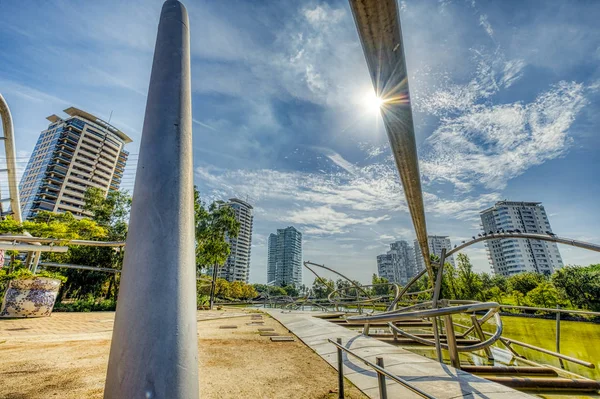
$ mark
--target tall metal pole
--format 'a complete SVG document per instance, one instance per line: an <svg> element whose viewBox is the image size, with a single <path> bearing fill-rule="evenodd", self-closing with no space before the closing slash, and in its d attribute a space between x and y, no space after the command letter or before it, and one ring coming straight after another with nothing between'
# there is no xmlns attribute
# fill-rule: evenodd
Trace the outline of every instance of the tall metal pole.
<svg viewBox="0 0 600 399"><path fill-rule="evenodd" d="M402 183L406 200L431 283L433 284L434 278L430 260L423 200L408 82L403 41L397 4L397 0L349 0L376 95L382 100L381 113Z"/></svg>
<svg viewBox="0 0 600 399"><path fill-rule="evenodd" d="M190 57L188 17L185 7L179 1L167 0L163 5L159 23L138 162L128 236L104 394L104 399L146 398L193 399L199 396L196 306L196 269L194 251L194 226Z"/></svg>
<svg viewBox="0 0 600 399"><path fill-rule="evenodd" d="M7 103L2 95L0 93L0 118L2 121L3 132L4 136L0 138L4 140L7 173L8 179L8 185L10 201L12 215L14 220L20 223L22 222L21 208L18 188L16 162L16 154L14 138L14 132L11 113Z"/></svg>

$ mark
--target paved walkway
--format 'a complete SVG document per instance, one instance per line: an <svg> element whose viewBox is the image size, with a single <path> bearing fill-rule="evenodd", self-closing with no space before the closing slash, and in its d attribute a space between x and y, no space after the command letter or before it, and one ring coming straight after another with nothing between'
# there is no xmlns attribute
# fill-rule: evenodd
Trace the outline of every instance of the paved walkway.
<svg viewBox="0 0 600 399"><path fill-rule="evenodd" d="M265 311L287 328L337 370L337 354L335 346L328 342L328 339L342 338L343 345L374 364L378 356L383 357L386 369L429 394L439 399L468 398L510 399L531 398L531 396L462 371L373 338L364 336L360 333L312 316L311 312L293 311L283 311L279 309L265 309ZM372 369L355 358L346 354L344 358L344 376L371 398L379 398L376 374ZM387 390L389 398L421 398L417 394L388 379Z"/></svg>

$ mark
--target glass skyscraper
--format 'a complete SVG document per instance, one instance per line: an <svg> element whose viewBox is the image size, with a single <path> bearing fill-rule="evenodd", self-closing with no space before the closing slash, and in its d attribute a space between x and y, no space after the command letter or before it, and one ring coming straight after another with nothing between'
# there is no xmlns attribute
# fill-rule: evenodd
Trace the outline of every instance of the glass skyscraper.
<svg viewBox="0 0 600 399"><path fill-rule="evenodd" d="M302 284L302 234L295 227L291 226L284 229L278 229L276 234L270 234L268 243L267 283L279 286L293 285L297 287Z"/></svg>

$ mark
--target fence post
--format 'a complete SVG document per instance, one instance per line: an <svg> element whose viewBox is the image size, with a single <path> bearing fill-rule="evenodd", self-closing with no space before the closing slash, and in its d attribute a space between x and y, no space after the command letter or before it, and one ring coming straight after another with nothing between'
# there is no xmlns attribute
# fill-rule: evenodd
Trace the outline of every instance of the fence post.
<svg viewBox="0 0 600 399"><path fill-rule="evenodd" d="M460 369L460 362L454 330L453 320L451 315L445 315L444 318L447 340L448 349L452 366Z"/></svg>
<svg viewBox="0 0 600 399"><path fill-rule="evenodd" d="M387 391L385 375L379 372L377 372L378 378L378 383L379 389L380 399L387 399ZM382 357L377 357L376 359L376 363L378 367L384 368L384 362Z"/></svg>
<svg viewBox="0 0 600 399"><path fill-rule="evenodd" d="M470 317L473 324L474 329L478 337L482 342L485 341L485 336L476 315L472 314ZM491 348L487 346L484 350L488 358L488 360L494 360L493 354Z"/></svg>
<svg viewBox="0 0 600 399"><path fill-rule="evenodd" d="M560 354L560 318L561 320L560 312L556 312L556 352ZM561 368L565 369L564 368L564 364L561 358L559 360ZM561 308L557 305L557 310Z"/></svg>
<svg viewBox="0 0 600 399"><path fill-rule="evenodd" d="M343 364L343 353L341 348L337 347L338 374L338 398L340 399L344 399L344 387ZM342 340L341 338L337 338L336 340L339 345L342 345Z"/></svg>

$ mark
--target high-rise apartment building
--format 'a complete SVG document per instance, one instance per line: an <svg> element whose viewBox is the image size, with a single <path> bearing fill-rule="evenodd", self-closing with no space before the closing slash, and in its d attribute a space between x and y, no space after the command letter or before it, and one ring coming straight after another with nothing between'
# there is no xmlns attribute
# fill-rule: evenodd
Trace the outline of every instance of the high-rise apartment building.
<svg viewBox="0 0 600 399"><path fill-rule="evenodd" d="M236 198L231 198L228 202L220 204L223 206L228 206L234 210L236 220L240 223L240 228L238 236L234 238L227 237L230 247L231 252L227 260L223 266L219 271L219 277L225 279L230 282L237 281L248 283L251 254L252 228L253 226L253 207L246 202Z"/></svg>
<svg viewBox="0 0 600 399"><path fill-rule="evenodd" d="M494 239L486 241L487 251L495 273L501 275L508 276L524 272L535 272L550 275L555 269L563 267L563 262L556 243L530 239L512 238L505 239ZM483 229L485 233L511 230L520 232L545 234L552 233L549 221L544 208L539 202L523 202L501 201L480 213Z"/></svg>
<svg viewBox="0 0 600 399"><path fill-rule="evenodd" d="M70 117L63 119L55 115L49 116L50 125L40 135L20 183L19 187L23 218L32 218L41 210L56 212L70 212L77 217L89 216L83 209L85 191L90 187L96 187L107 193L112 190L118 190L121 181L128 156L128 152L124 149L124 145L132 141L126 134L108 123L80 109L71 107L63 111Z"/></svg>
<svg viewBox="0 0 600 399"><path fill-rule="evenodd" d="M295 227L291 226L284 229L278 229L276 234L270 234L268 242L267 282L275 285L282 286L291 284L297 287L302 284L302 234Z"/></svg>
<svg viewBox="0 0 600 399"><path fill-rule="evenodd" d="M451 243L450 239L446 236L429 235L428 238L429 253L439 257L443 248L445 248L448 252L451 248ZM424 260L421 249L419 245L417 240L414 240L414 247L417 266L418 271L425 269L425 265ZM446 258L445 262L449 262L453 266L455 266L453 255Z"/></svg>
<svg viewBox="0 0 600 399"><path fill-rule="evenodd" d="M409 243L403 240L399 240L390 244L390 250L385 254L377 256L378 276L385 278L390 282L406 285L411 278L418 273L415 260L415 250Z"/></svg>

